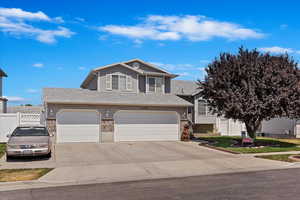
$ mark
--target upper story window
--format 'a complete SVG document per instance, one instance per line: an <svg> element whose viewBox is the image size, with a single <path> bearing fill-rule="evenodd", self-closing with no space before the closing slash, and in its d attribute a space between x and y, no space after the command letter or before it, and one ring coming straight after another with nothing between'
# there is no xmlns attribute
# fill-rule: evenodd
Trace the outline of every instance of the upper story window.
<svg viewBox="0 0 300 200"><path fill-rule="evenodd" d="M149 92L153 92L162 93L164 88L163 79L162 77L148 77L148 90Z"/></svg>
<svg viewBox="0 0 300 200"><path fill-rule="evenodd" d="M106 89L109 90L129 91L132 90L132 78L129 76L116 74L110 75L112 74L108 74L107 76L106 74Z"/></svg>
<svg viewBox="0 0 300 200"><path fill-rule="evenodd" d="M204 100L198 100L198 115L203 115L208 116L206 115L211 115L210 111L209 113L209 108L206 101Z"/></svg>

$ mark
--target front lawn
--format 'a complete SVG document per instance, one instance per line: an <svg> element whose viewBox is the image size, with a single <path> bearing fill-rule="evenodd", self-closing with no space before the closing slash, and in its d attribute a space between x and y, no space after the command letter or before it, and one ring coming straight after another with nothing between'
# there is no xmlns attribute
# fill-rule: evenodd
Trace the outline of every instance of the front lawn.
<svg viewBox="0 0 300 200"><path fill-rule="evenodd" d="M2 143L0 143L0 159L5 153L5 149L6 145Z"/></svg>
<svg viewBox="0 0 300 200"><path fill-rule="evenodd" d="M52 170L52 168L37 168L35 169L6 169L0 170L0 182L7 182L22 181L35 180L41 177L46 174Z"/></svg>
<svg viewBox="0 0 300 200"><path fill-rule="evenodd" d="M295 139L291 139L287 140L282 139L264 138L260 137L256 139L255 143L256 143L255 147L242 147L238 145L236 145L241 143L241 137L221 136L213 136L211 137L200 137L199 139L203 140L208 142L208 146L216 147L220 149L220 148L224 150L240 153L259 153L274 152L295 151L300 151L300 147L299 140Z"/></svg>

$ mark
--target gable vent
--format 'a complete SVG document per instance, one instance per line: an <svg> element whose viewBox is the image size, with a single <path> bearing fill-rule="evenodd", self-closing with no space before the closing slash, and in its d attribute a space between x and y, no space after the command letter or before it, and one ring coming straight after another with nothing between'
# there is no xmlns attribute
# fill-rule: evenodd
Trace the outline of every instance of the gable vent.
<svg viewBox="0 0 300 200"><path fill-rule="evenodd" d="M135 62L132 64L133 68L138 69L140 66L141 65L137 62Z"/></svg>

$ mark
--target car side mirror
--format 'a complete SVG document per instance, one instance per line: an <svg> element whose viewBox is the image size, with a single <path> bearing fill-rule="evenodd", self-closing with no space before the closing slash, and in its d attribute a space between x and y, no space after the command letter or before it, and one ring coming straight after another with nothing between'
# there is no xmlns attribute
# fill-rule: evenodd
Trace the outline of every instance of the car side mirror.
<svg viewBox="0 0 300 200"><path fill-rule="evenodd" d="M11 134L7 134L6 137L9 138L10 138Z"/></svg>

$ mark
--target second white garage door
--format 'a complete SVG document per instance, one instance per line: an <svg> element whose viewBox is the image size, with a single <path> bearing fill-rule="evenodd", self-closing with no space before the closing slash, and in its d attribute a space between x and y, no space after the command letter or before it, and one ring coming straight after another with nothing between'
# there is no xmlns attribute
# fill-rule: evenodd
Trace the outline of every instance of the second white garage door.
<svg viewBox="0 0 300 200"><path fill-rule="evenodd" d="M151 111L119 111L114 115L115 123L115 141L172 141L179 140L179 121L177 113L173 112Z"/></svg>
<svg viewBox="0 0 300 200"><path fill-rule="evenodd" d="M99 142L100 138L100 115L97 111L89 110L61 110L57 115L57 140L56 138L57 143L80 142Z"/></svg>

